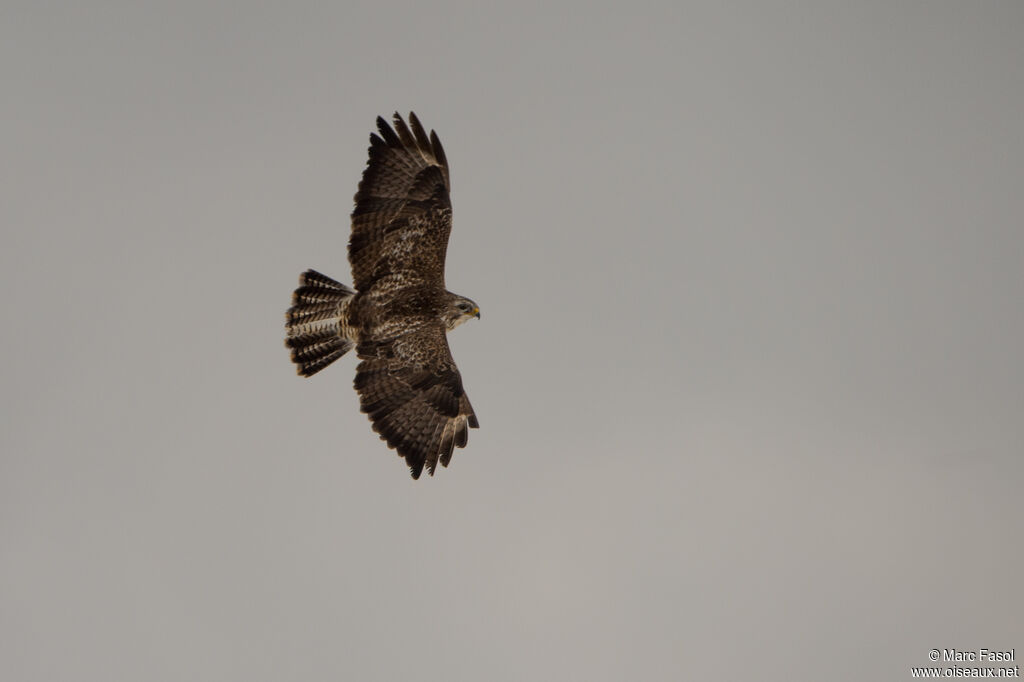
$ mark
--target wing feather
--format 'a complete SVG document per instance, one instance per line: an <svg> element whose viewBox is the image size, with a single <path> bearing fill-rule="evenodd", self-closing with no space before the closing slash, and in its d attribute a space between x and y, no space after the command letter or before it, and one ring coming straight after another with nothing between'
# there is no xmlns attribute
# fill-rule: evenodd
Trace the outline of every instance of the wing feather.
<svg viewBox="0 0 1024 682"><path fill-rule="evenodd" d="M468 428L478 427L477 418L464 392L461 377L451 356L443 326L438 324L419 327L390 341L376 342L372 345L373 355L368 354L369 346L361 346L359 350L362 361L357 368L354 385L360 397L361 410L368 415L376 432L406 460L413 478L419 478L424 468L432 475L438 462L447 467L455 447L465 447L468 442Z"/></svg>
<svg viewBox="0 0 1024 682"><path fill-rule="evenodd" d="M395 112L392 127L382 118L377 118L378 134L371 134L367 166L354 199L355 205L352 214L352 231L348 249L355 287L360 292L368 291L383 278L401 275L404 285L423 284L443 288L445 256L452 223L448 164L440 141L434 130L428 135L416 115L410 112L408 124ZM393 282L389 282L388 289L394 291Z"/></svg>

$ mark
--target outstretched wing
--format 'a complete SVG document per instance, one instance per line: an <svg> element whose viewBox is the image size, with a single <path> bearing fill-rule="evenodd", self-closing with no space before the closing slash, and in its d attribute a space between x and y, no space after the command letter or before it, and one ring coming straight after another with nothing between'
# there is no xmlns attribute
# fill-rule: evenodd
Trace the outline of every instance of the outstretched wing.
<svg viewBox="0 0 1024 682"><path fill-rule="evenodd" d="M394 129L381 117L376 118L379 134L371 134L368 163L355 196L351 237L348 249L355 288L361 292L368 292L376 282L384 280L389 286L424 284L443 289L445 255L452 222L448 165L441 143L433 130L428 136L415 114L410 113L408 127L399 114L394 113Z"/></svg>
<svg viewBox="0 0 1024 682"><path fill-rule="evenodd" d="M461 377L452 358L443 326L436 322L425 322L401 335L382 343L367 341L358 346L359 355L364 358L357 368L355 387L360 397L361 410L369 415L375 432L406 460L414 479L418 479L424 467L432 476L438 461L447 468L455 447L464 447L468 441L468 428L478 428L479 422L463 389Z"/></svg>

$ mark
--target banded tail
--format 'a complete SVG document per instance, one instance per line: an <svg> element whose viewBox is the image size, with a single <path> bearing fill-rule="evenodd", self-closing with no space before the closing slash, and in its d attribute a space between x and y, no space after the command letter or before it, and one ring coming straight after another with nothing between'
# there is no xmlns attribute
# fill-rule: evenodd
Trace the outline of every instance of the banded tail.
<svg viewBox="0 0 1024 682"><path fill-rule="evenodd" d="M292 304L286 314L287 337L285 344L291 351L291 359L296 364L298 374L307 377L314 375L342 356L354 346L354 341L343 334L342 323L349 303L356 292L348 287L314 270L308 270L301 275L299 286L293 293Z"/></svg>

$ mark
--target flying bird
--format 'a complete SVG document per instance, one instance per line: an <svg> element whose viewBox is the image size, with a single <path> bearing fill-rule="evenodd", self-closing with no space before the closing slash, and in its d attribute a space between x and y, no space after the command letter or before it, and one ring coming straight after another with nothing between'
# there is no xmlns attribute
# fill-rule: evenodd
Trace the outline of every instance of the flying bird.
<svg viewBox="0 0 1024 682"><path fill-rule="evenodd" d="M301 377L314 375L354 348L359 359L354 386L374 431L405 460L414 479L418 479L424 468L433 476L437 462L447 468L455 447L465 447L469 429L480 426L447 343L447 332L471 318L481 318L477 303L446 290L444 276L445 258L452 222L448 163L439 138L433 130L428 135L415 114L410 113L408 124L395 112L392 127L381 117L376 118L378 133L370 134L369 158L354 198L348 254L354 289L311 269L302 274L286 315L286 345Z"/></svg>

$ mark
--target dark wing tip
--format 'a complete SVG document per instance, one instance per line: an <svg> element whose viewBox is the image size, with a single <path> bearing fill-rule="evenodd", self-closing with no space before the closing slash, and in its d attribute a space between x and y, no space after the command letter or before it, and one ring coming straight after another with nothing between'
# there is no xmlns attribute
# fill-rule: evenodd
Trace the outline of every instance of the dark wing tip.
<svg viewBox="0 0 1024 682"><path fill-rule="evenodd" d="M440 166L446 169L448 168L448 162L442 145L438 136L434 130L431 130L430 135L430 141L434 156Z"/></svg>
<svg viewBox="0 0 1024 682"><path fill-rule="evenodd" d="M432 146L429 138L418 118L413 112L410 112L409 118L410 122L410 126L417 146L422 152L432 154Z"/></svg>
<svg viewBox="0 0 1024 682"><path fill-rule="evenodd" d="M388 146L397 147L401 147L402 145L399 136L383 117L378 116L376 120L379 133L383 140ZM371 134L371 143L375 135Z"/></svg>

